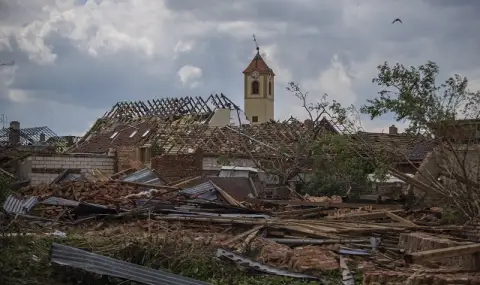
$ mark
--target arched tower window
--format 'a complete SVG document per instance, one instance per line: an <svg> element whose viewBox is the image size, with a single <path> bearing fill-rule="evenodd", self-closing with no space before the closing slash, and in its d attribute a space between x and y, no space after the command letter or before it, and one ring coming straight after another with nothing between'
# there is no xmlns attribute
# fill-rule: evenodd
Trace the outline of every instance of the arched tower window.
<svg viewBox="0 0 480 285"><path fill-rule="evenodd" d="M255 80L255 81L252 82L252 94L259 94L259 82Z"/></svg>

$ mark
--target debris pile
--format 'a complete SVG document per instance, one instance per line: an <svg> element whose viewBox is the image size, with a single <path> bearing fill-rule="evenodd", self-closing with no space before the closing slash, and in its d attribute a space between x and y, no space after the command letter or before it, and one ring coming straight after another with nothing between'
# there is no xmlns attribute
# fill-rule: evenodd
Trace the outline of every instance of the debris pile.
<svg viewBox="0 0 480 285"><path fill-rule="evenodd" d="M239 194L221 188L210 180L188 188L169 185L151 177L144 182L116 175L99 182L70 181L24 188L19 192L24 196L11 195L3 206L5 211L20 220L34 221L36 225L42 224L47 228L85 236L115 236L119 235L142 236L162 235L174 228L180 232L178 242L187 239L191 241L220 248L216 255L245 267L266 273L303 278L322 278L324 271L341 270L344 276L351 276L349 269L366 272L364 284L373 284L382 280L401 283L410 280L444 280L455 278L455 270L470 271L480 271L480 244L476 243L474 231L479 229L475 223L467 227L457 226L439 226L438 221L442 212L438 209L407 212L398 204L363 204L343 202L340 197L302 197L296 200L263 200L247 196L241 201L235 199Z"/></svg>

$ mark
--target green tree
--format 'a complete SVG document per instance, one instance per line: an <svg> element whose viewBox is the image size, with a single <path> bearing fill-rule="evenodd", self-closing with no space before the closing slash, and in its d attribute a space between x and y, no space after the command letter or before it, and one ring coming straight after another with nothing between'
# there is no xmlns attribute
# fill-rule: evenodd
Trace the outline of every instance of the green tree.
<svg viewBox="0 0 480 285"><path fill-rule="evenodd" d="M369 190L368 174L374 173L381 180L385 177L380 156L374 160L364 155L362 149L365 145L361 143L356 134L361 129L361 125L358 113L353 106L344 107L336 100L328 101L328 95L324 94L317 103L309 103L309 92L303 92L298 84L290 82L287 88L294 96L300 100L302 107L305 111L309 120L313 123L313 128L298 139L297 145L298 153L307 157L307 161L311 162L314 177L303 191L313 195L345 195L348 191L352 196ZM319 123L323 117L327 118L336 129L340 134L325 132L324 126Z"/></svg>
<svg viewBox="0 0 480 285"><path fill-rule="evenodd" d="M475 137L476 127L464 119L480 119L480 93L469 91L467 78L457 75L447 78L443 83L438 83L439 67L433 62L429 62L418 67L406 67L400 64L390 65L386 62L378 67L379 75L372 80L380 89L376 98L367 100L367 104L361 107L361 112L370 115L372 120L388 113L393 113L397 121L407 122L409 127L405 130L412 134L421 134L423 138L428 138L435 148L431 153L432 157L419 168L415 177L419 181L428 187L421 186L415 194L420 202L425 201L442 206L448 211L452 210L465 217L473 218L480 214L480 190L479 186L480 170L480 156L476 147L478 143ZM414 194L413 187L409 186L409 193ZM445 178L443 183L439 182L438 177Z"/></svg>
<svg viewBox="0 0 480 285"><path fill-rule="evenodd" d="M352 144L352 140L346 135L323 134L315 141L313 152L313 163L312 168L314 175L311 183L307 189L308 193L316 195L344 195L349 192L353 195L358 194L369 188L368 174L375 172L374 164L366 158L359 155L358 149Z"/></svg>
<svg viewBox="0 0 480 285"><path fill-rule="evenodd" d="M367 100L367 104L361 107L361 113L370 115L372 120L388 113L393 113L397 121L409 122L406 132L417 134L431 134L432 129L438 122L463 118L478 118L480 107L480 98L479 93L470 92L467 88L468 84L468 79L456 74L438 85L437 80L439 73L439 68L436 63L430 61L418 67L406 67L398 63L392 66L386 62L378 67L379 75L371 81L381 88L376 98Z"/></svg>

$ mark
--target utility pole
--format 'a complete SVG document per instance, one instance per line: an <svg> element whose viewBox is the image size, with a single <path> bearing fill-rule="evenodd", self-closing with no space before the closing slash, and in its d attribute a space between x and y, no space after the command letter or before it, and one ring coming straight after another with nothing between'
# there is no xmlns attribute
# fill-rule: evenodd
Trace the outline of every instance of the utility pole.
<svg viewBox="0 0 480 285"><path fill-rule="evenodd" d="M0 114L0 122L2 125L2 129L5 129L5 124L7 123L8 119L8 117L4 114Z"/></svg>

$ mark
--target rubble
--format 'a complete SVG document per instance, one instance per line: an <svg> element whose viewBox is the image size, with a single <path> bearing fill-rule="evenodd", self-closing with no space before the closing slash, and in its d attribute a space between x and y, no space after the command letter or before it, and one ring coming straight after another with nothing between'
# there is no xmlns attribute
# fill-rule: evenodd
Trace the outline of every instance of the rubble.
<svg viewBox="0 0 480 285"><path fill-rule="evenodd" d="M131 171L109 177L103 177L101 181L68 181L23 188L16 194L9 197L9 204L4 204L4 209L16 217L15 221L31 232L38 232L41 227L64 232L70 235L94 238L119 236L132 237L162 235L172 230L180 231L178 242L188 241L221 248L234 252L236 260L247 258L252 266L259 266L268 274L309 274L320 277L322 272L336 270L351 277L350 270L363 270L365 274L364 285L376 282L405 282L409 280L432 280L461 279L454 270L480 270L477 252L480 248L472 233L479 228L474 222L467 226L432 226L441 214L440 209L409 212L394 204L364 204L343 202L341 197L317 197L307 196L293 200L265 200L250 198L240 201L211 181L201 183L202 187L180 188L188 183L178 182L173 186L155 178L153 173L143 170L144 181L124 178L133 177ZM419 269L436 270L450 268L450 272L439 277L433 273L417 273ZM35 223L35 227L28 228L28 223Z"/></svg>

